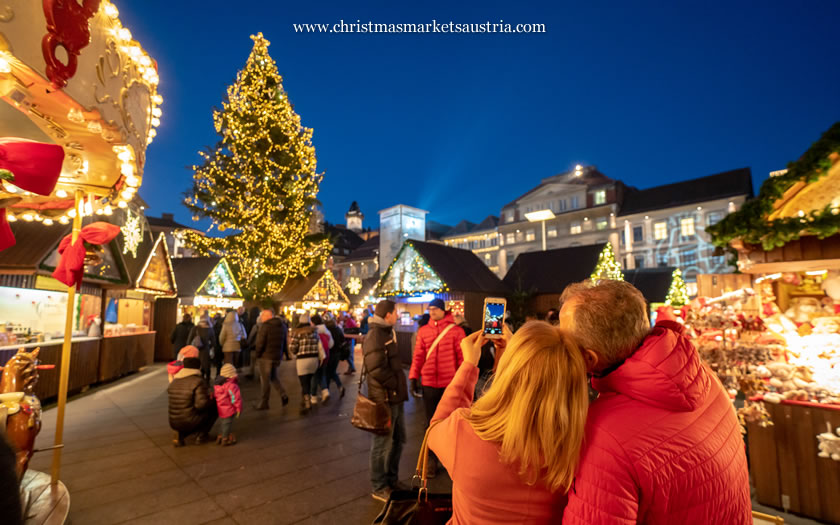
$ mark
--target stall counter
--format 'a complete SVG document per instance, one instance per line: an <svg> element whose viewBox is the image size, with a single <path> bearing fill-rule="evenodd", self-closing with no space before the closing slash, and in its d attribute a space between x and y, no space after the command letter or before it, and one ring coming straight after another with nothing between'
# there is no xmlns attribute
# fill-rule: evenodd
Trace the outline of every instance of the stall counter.
<svg viewBox="0 0 840 525"><path fill-rule="evenodd" d="M38 358L41 364L55 365L54 369L45 369L39 370L39 378L34 390L37 396L43 401L55 398L58 393L59 377L63 340L57 339L48 341L0 347L0 366L4 365L21 347L30 351L37 347L41 347ZM80 337L71 339L70 373L68 387L68 392L77 392L87 386L97 382L100 357L100 338L88 337Z"/></svg>
<svg viewBox="0 0 840 525"><path fill-rule="evenodd" d="M105 381L117 378L128 373L136 371L145 366L152 364L154 360L155 339L156 331L148 331L121 335L109 335L102 338L101 348L99 357L98 380Z"/></svg>

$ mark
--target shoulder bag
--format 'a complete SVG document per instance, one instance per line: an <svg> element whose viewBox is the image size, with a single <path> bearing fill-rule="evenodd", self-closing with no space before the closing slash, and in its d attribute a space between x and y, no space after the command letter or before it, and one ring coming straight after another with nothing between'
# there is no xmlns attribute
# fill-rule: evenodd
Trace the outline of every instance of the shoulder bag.
<svg viewBox="0 0 840 525"><path fill-rule="evenodd" d="M366 369L363 363L358 386L358 393L351 420L351 424L356 428L379 435L386 435L390 433L391 429L391 410L388 402L381 402L373 401L362 393L362 387L366 373Z"/></svg>
<svg viewBox="0 0 840 525"><path fill-rule="evenodd" d="M427 485L426 468L428 460L428 440L431 429L442 420L438 420L431 424L427 430L419 454L414 480L420 480L420 486L409 490L396 490L392 491L380 514L374 519L373 524L392 525L446 525L452 516L452 497L450 493L429 493Z"/></svg>

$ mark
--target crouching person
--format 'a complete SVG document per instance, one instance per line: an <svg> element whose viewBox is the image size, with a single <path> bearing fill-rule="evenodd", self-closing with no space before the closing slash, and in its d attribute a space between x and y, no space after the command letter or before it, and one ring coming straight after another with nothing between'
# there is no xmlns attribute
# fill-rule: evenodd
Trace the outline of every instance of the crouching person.
<svg viewBox="0 0 840 525"><path fill-rule="evenodd" d="M169 408L169 420L170 426L175 432L173 443L175 447L184 446L186 436L196 434L196 444L200 444L206 441L209 432L217 417L217 409L213 394L208 384L201 376L200 368L201 360L197 357L188 357L183 359L183 368L174 377L168 388Z"/></svg>

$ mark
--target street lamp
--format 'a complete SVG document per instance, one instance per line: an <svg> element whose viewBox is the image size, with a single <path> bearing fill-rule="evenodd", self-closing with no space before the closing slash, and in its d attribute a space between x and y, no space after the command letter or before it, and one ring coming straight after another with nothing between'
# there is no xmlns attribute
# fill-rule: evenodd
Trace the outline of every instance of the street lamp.
<svg viewBox="0 0 840 525"><path fill-rule="evenodd" d="M547 248L546 231L546 221L556 217L552 210L548 209L544 209L524 214L529 222L542 222L542 249L544 252Z"/></svg>

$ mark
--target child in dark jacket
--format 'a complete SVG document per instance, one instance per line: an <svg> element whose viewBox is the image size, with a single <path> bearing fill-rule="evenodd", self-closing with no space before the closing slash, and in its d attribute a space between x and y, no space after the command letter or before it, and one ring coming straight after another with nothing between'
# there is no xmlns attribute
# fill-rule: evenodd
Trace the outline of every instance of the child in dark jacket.
<svg viewBox="0 0 840 525"><path fill-rule="evenodd" d="M221 372L214 385L214 391L220 419L221 421L221 433L217 438L217 443L226 446L235 444L236 440L235 436L231 431L234 417L238 417L242 410L242 402L240 389L238 385L236 370L233 365L228 363L222 367Z"/></svg>

